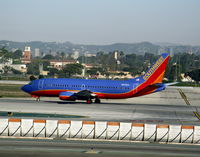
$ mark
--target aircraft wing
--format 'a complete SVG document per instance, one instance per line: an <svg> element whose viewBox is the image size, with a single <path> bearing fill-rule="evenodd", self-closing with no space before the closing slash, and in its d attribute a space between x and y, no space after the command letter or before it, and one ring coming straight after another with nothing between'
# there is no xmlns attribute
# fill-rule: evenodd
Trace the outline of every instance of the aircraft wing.
<svg viewBox="0 0 200 157"><path fill-rule="evenodd" d="M92 92L88 90L81 90L83 91L78 91L80 92L74 94L77 96L83 96L87 97L91 96Z"/></svg>
<svg viewBox="0 0 200 157"><path fill-rule="evenodd" d="M83 90L76 93L71 91L70 92L66 91L67 92L61 92L59 96L60 99L63 100L78 100L76 99L81 100L87 100L95 97L97 95L88 90Z"/></svg>

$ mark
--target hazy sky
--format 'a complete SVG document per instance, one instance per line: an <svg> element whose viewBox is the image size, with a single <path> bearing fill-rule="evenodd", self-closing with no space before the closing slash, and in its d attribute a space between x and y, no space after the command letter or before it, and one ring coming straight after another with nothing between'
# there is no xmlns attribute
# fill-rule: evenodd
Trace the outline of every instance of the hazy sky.
<svg viewBox="0 0 200 157"><path fill-rule="evenodd" d="M127 43L131 43L144 41L157 42L165 42L187 44L196 45L200 45L200 0L0 0L0 40L27 41L56 41L60 42L69 41L74 43L87 44L109 44L118 42Z"/></svg>

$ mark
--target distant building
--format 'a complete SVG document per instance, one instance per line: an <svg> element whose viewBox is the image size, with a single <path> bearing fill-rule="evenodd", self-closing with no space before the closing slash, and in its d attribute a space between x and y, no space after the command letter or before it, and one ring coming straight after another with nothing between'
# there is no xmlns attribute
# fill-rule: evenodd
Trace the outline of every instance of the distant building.
<svg viewBox="0 0 200 157"><path fill-rule="evenodd" d="M31 63L31 60L29 59L23 59L22 57L21 61L23 64L27 64Z"/></svg>
<svg viewBox="0 0 200 157"><path fill-rule="evenodd" d="M110 75L110 78L113 79L130 79L134 77L129 73L131 72L117 71L109 71Z"/></svg>
<svg viewBox="0 0 200 157"><path fill-rule="evenodd" d="M27 68L25 64L12 64L12 60L9 60L9 61L3 64L0 64L0 73L4 73L4 69L5 67L9 67L24 73L27 72Z"/></svg>
<svg viewBox="0 0 200 157"><path fill-rule="evenodd" d="M95 57L97 55L95 54L94 54L86 52L85 54L84 52L84 56L87 57Z"/></svg>
<svg viewBox="0 0 200 157"><path fill-rule="evenodd" d="M21 62L25 64L32 62L31 61L31 48L27 46L26 45L24 52L23 51L23 56Z"/></svg>
<svg viewBox="0 0 200 157"><path fill-rule="evenodd" d="M60 70L61 69L66 65L69 64L73 64L80 63L76 60L50 60L50 64L52 67Z"/></svg>
<svg viewBox="0 0 200 157"><path fill-rule="evenodd" d="M192 55L193 54L192 50L191 50L186 53Z"/></svg>
<svg viewBox="0 0 200 157"><path fill-rule="evenodd" d="M196 82L189 76L184 76L186 75L182 73L181 76L181 81L184 82Z"/></svg>
<svg viewBox="0 0 200 157"><path fill-rule="evenodd" d="M43 64L39 64L39 73L41 74L43 70Z"/></svg>
<svg viewBox="0 0 200 157"><path fill-rule="evenodd" d="M119 56L119 52L118 51L114 51L114 59L117 60L118 60Z"/></svg>
<svg viewBox="0 0 200 157"><path fill-rule="evenodd" d="M30 47L25 47L25 49L23 53L23 59L31 59L31 51Z"/></svg>
<svg viewBox="0 0 200 157"><path fill-rule="evenodd" d="M77 59L79 56L79 52L78 51L74 51L71 56L73 59Z"/></svg>
<svg viewBox="0 0 200 157"><path fill-rule="evenodd" d="M88 70L92 68L96 68L100 67L100 65L90 64L82 64L84 68Z"/></svg>
<svg viewBox="0 0 200 157"><path fill-rule="evenodd" d="M19 72L26 73L27 71L27 66L24 64L13 64L9 66L16 70L21 71Z"/></svg>
<svg viewBox="0 0 200 157"><path fill-rule="evenodd" d="M39 48L35 48L35 50L33 54L33 57L39 57L40 55L40 49Z"/></svg>
<svg viewBox="0 0 200 157"><path fill-rule="evenodd" d="M14 59L8 59L6 62L2 63L0 63L0 73L4 73L4 68L6 67L10 67L11 64L12 66L13 60ZM0 57L0 59L1 59L1 58Z"/></svg>

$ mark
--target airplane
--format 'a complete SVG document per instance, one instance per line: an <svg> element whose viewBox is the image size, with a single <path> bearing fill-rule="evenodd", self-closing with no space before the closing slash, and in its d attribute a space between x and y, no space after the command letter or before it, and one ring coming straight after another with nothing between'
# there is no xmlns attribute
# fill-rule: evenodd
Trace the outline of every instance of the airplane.
<svg viewBox="0 0 200 157"><path fill-rule="evenodd" d="M122 99L134 97L141 96L161 91L165 89L167 85L162 82L168 61L170 57L168 53L163 53L157 61L149 68L145 74L138 77L127 80L109 80L87 79L83 79L61 78L44 78L36 80L31 81L29 84L22 86L22 90L28 93L33 97L35 97L39 100L41 96L52 97L58 97L62 100L72 101L79 100L86 100L87 104L93 103L93 98L95 103L100 103L102 99Z"/></svg>

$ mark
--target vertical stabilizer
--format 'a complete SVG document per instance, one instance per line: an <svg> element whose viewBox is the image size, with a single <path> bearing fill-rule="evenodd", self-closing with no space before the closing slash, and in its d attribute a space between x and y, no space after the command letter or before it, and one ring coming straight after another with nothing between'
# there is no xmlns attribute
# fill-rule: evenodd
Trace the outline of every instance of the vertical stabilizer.
<svg viewBox="0 0 200 157"><path fill-rule="evenodd" d="M145 74L144 76L143 74L143 79L149 84L163 83L162 82L165 72L166 68L169 58L170 57L168 53L163 53L160 57L155 63L155 64L151 66L151 67Z"/></svg>

